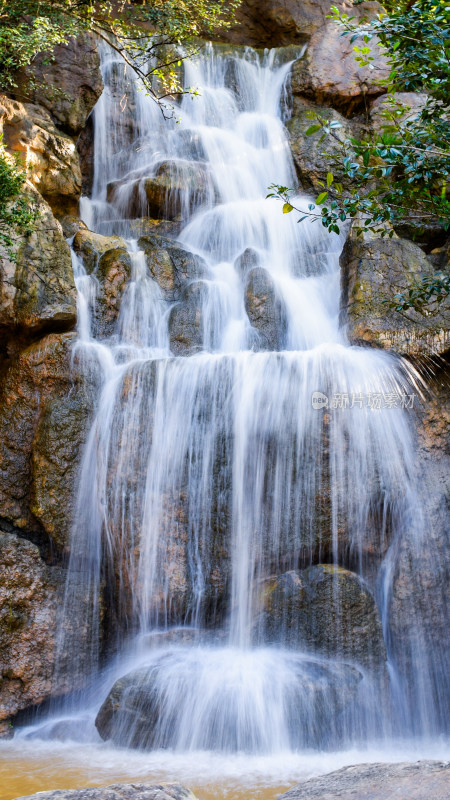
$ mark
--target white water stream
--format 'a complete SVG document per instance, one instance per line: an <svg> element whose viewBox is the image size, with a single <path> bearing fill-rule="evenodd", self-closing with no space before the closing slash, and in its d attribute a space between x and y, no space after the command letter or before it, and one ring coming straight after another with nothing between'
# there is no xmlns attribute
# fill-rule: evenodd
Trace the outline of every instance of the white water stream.
<svg viewBox="0 0 450 800"><path fill-rule="evenodd" d="M69 738L99 741L92 721L116 678L142 666L152 670L157 712L147 744L155 749L165 747L168 777L178 777L189 752L202 773L200 750L223 776L252 773L248 759L268 759L266 782L279 784L346 762L377 757L392 737L435 736L441 732L435 692L424 665L417 663L417 705L410 707L393 658L388 661L391 689L366 666L301 647L292 649L282 635L274 647L264 627L264 580L324 561L352 567L377 599L386 641L389 633L389 608L395 544L404 536L422 538L423 524L414 472L414 445L407 399L421 390L416 375L404 362L379 351L348 346L339 324L339 252L343 241L308 223L300 225L265 196L269 183L297 184L280 109L290 65L277 64L275 51L261 58L249 50L235 58L209 52L203 60L186 65L186 85L200 86L201 96L181 102L181 123L165 121L151 100L135 89L111 51L102 53L105 90L95 109L94 177L92 199L83 199L82 210L87 225L100 233L125 235L133 267L113 333L106 339L97 331L93 315L99 283L74 253L74 267L79 295L79 338L73 355L89 371L100 375L99 399L83 457L64 613L77 614L90 635L91 671L98 669L101 620L100 590L107 580L109 629L114 631L113 655L91 692L76 696L75 707L18 734L23 739L55 739L55 719L70 714L73 721ZM201 259L201 277L194 276L194 309L201 340L193 354L175 357L171 351L174 309L192 295L192 285L175 300L168 299L153 278L127 218L146 216L145 179L161 173L168 170L174 186L183 175L185 188L176 195L182 220L177 243ZM247 249L273 295L274 318L269 331L252 326L245 305L246 280L241 258ZM73 578L82 572L90 593L86 620L77 604ZM318 751L372 747L361 756L334 756L322 763ZM312 407L315 391L329 397L329 409ZM125 719L117 737L135 743ZM341 702L357 673L357 688L348 703ZM329 626L340 626L338 609L330 613ZM87 671L85 655L74 653L82 671ZM124 121L131 108L132 132ZM400 759L409 745L397 745ZM71 648L64 636L59 646Z"/></svg>

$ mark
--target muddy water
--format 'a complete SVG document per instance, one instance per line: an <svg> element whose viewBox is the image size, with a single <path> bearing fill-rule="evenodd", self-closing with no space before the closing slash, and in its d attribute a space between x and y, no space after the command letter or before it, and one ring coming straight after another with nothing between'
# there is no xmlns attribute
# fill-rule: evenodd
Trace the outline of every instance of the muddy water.
<svg viewBox="0 0 450 800"><path fill-rule="evenodd" d="M165 751L147 753L109 748L101 744L82 745L72 742L25 740L20 739L0 743L0 800L8 800L45 790L76 788L134 782L150 784L165 782L180 782L189 787L200 800L273 800L297 783L351 764L374 762L416 761L420 758L441 759L448 758L449 749L447 742L421 743L420 752L416 745L405 748L405 744L389 749L351 750L335 753L305 752L301 754L283 753L265 758L243 755L226 757L204 752L181 754Z"/></svg>

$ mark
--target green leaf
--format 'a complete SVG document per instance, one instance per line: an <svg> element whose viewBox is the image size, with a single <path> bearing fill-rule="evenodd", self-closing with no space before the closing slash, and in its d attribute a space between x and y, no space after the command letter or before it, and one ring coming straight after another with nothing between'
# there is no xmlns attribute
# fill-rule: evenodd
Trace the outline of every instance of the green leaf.
<svg viewBox="0 0 450 800"><path fill-rule="evenodd" d="M333 175L330 171L329 173L328 171L326 181L327 182L327 186L330 187L334 180Z"/></svg>
<svg viewBox="0 0 450 800"><path fill-rule="evenodd" d="M316 202L319 205L323 203L327 198L328 196L328 192L326 191L327 192L323 192L317 197Z"/></svg>
<svg viewBox="0 0 450 800"><path fill-rule="evenodd" d="M290 203L286 202L285 202L283 206L283 214L290 213L292 210L293 212L293 207Z"/></svg>
<svg viewBox="0 0 450 800"><path fill-rule="evenodd" d="M311 125L305 132L305 136L309 136L321 130L322 126L321 124L313 124L315 125Z"/></svg>

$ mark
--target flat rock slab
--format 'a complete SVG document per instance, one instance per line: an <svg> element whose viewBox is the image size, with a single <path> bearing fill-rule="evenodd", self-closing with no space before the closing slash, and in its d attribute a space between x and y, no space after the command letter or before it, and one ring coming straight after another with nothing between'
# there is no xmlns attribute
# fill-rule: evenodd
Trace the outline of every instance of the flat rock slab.
<svg viewBox="0 0 450 800"><path fill-rule="evenodd" d="M198 800L193 793L180 784L169 784L147 785L134 783L132 784L117 784L104 787L98 787L78 789L45 791L19 798L16 800Z"/></svg>
<svg viewBox="0 0 450 800"><path fill-rule="evenodd" d="M311 779L296 786L278 798L278 800L450 800L450 761L420 761L415 763L402 763L392 764L378 763L349 766L321 777Z"/></svg>

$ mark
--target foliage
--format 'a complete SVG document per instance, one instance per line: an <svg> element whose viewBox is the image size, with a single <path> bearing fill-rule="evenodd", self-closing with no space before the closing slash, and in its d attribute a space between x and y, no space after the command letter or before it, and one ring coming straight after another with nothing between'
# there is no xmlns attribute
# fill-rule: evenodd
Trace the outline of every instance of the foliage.
<svg viewBox="0 0 450 800"><path fill-rule="evenodd" d="M15 260L16 255L13 235L23 236L31 232L36 218L36 211L25 196L21 194L24 182L26 178L26 172L19 158L14 158L7 153L0 136L0 243L5 249L11 260Z"/></svg>
<svg viewBox="0 0 450 800"><path fill-rule="evenodd" d="M391 14L380 14L373 21L356 24L353 18L332 8L331 18L343 28L342 35L351 37L356 59L360 65L370 69L374 60L373 45L387 58L391 68L380 123L360 139L341 136L340 122L330 121L310 111L311 125L305 133L309 136L320 134L320 142L331 136L341 145L338 154L328 155L331 170L322 184L323 190L298 220L320 220L329 232L339 233L344 222L356 219L356 233L361 234L369 231L378 235L392 237L396 226L403 222L414 226L418 233L427 222L438 222L445 230L450 227L449 183L450 179L450 6L446 0L417 0L413 2L391 2ZM430 291L436 298L441 296L438 290L439 278L427 276L411 297L422 310ZM268 196L282 199L284 214L294 210L294 190L274 184ZM400 91L427 93L414 111L397 100L395 93ZM347 179L345 188L333 180L333 165L338 166ZM408 307L408 299L404 298L396 304Z"/></svg>
<svg viewBox="0 0 450 800"><path fill-rule="evenodd" d="M31 64L38 54L45 52L50 60L54 45L65 43L72 37L87 31L106 41L120 53L126 62L140 79L149 95L159 103L164 114L170 114L170 105L166 101L187 90L181 86L179 70L182 60L193 56L200 49L195 38L231 24L234 12L241 0L143 0L139 4L129 0L27 0L0 0L0 73L2 86L9 91L17 88L17 70Z"/></svg>

